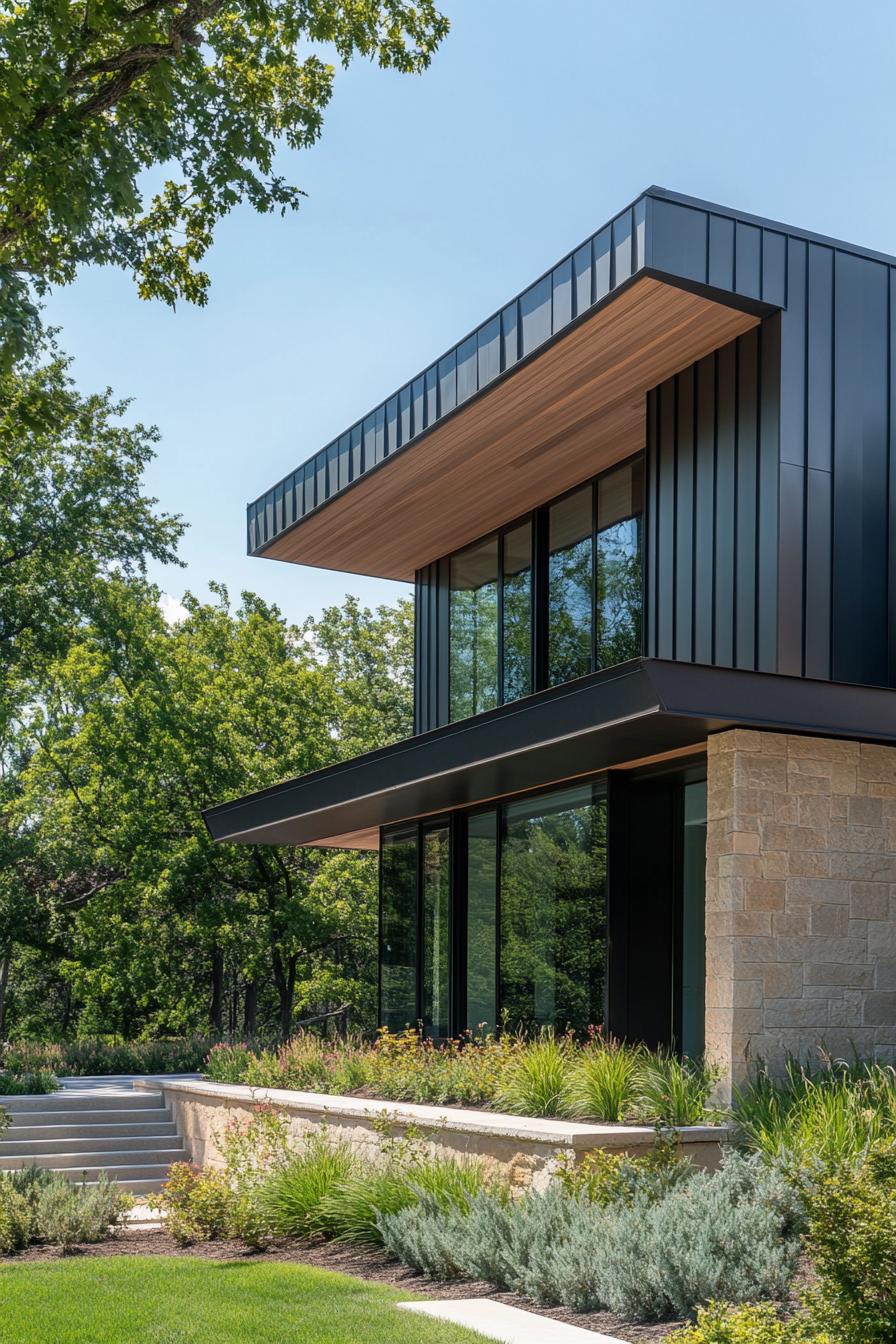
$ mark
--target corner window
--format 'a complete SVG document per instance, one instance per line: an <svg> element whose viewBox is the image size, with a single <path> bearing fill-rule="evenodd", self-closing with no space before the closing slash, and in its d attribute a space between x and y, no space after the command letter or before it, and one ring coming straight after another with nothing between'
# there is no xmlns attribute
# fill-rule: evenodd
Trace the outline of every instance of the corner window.
<svg viewBox="0 0 896 1344"><path fill-rule="evenodd" d="M642 654L642 563L643 459L636 457L532 513L527 518L451 556L448 562L448 720L457 721ZM444 625L439 625L439 640L444 641Z"/></svg>

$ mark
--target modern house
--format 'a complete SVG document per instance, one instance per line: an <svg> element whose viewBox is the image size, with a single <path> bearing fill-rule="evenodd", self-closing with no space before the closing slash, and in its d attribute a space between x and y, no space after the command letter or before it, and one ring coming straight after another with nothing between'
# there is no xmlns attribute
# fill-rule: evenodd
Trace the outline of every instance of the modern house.
<svg viewBox="0 0 896 1344"><path fill-rule="evenodd" d="M818 1044L880 1055L896 1052L896 259L653 187L512 301L248 508L250 554L416 583L415 736L392 746L209 810L206 821L216 840L379 849L381 1020L394 1028L419 1021L435 1037L498 1022L587 1027L711 1057L736 1079L750 1055L774 1061Z"/></svg>

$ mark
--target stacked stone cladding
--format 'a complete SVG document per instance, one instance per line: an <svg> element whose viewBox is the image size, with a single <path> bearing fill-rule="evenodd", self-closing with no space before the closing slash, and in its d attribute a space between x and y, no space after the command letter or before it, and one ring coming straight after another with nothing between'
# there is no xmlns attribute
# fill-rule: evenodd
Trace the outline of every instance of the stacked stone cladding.
<svg viewBox="0 0 896 1344"><path fill-rule="evenodd" d="M708 1055L723 1067L723 1091L745 1076L751 1060L762 1059L779 1069L789 1053L804 1056L821 1046L834 1053L892 1060L896 1055L896 748L866 743L737 729L712 736L708 744L708 816L706 906L706 1039Z"/></svg>

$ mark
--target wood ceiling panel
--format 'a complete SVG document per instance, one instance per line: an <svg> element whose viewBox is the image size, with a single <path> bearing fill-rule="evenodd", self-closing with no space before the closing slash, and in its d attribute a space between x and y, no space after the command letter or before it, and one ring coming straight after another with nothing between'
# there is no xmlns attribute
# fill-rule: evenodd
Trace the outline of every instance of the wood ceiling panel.
<svg viewBox="0 0 896 1344"><path fill-rule="evenodd" d="M658 383L759 323L755 316L644 276L586 320L451 416L276 539L264 553L266 558L410 581L418 569L572 487L645 446L645 394Z"/></svg>

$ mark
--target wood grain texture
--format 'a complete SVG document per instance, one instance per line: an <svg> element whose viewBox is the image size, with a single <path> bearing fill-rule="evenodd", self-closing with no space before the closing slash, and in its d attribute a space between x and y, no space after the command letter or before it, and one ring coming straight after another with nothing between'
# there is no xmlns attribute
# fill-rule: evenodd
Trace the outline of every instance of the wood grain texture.
<svg viewBox="0 0 896 1344"><path fill-rule="evenodd" d="M264 553L264 557L412 582L416 570L582 482L645 446L645 393L665 379L757 324L756 316L643 276L593 315L494 386L276 539Z"/></svg>

